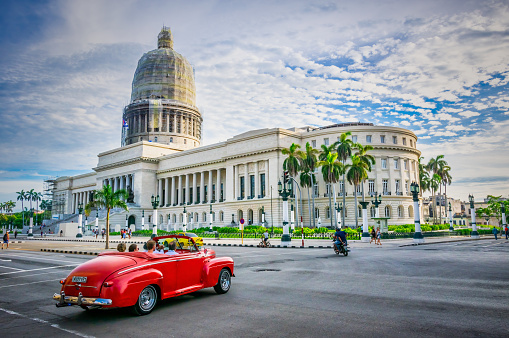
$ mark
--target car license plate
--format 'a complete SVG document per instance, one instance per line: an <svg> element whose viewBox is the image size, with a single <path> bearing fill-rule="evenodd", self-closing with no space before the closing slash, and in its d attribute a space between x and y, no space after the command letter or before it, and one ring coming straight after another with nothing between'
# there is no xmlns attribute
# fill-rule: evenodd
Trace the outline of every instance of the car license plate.
<svg viewBox="0 0 509 338"><path fill-rule="evenodd" d="M86 283L87 279L87 277L73 276L72 278L72 282L85 283Z"/></svg>

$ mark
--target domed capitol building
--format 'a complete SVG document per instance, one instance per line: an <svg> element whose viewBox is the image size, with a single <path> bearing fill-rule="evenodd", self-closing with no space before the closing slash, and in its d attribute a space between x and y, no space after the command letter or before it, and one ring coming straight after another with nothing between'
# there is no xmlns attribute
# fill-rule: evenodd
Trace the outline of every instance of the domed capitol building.
<svg viewBox="0 0 509 338"><path fill-rule="evenodd" d="M244 219L246 223L262 224L262 213L268 226L282 226L282 202L278 194L278 182L282 176L284 156L280 151L295 142L304 148L307 141L315 148L334 143L343 132L351 131L353 141L375 147L370 153L377 160L364 186L366 196L376 192L382 195L382 202L378 208L380 217L387 217L389 224L412 224L414 220L410 183L418 180L418 160L420 155L415 134L406 129L362 123L348 123L317 127L259 129L243 133L219 143L201 146L203 119L196 105L196 94L193 68L187 60L173 49L173 39L170 29L163 27L158 36L158 48L143 55L139 61L134 76L130 103L124 108L121 147L100 153L97 165L92 172L71 177L67 176L48 181L52 193L54 218L59 218L61 222L70 221L80 205L92 200L94 191L109 183L114 190L125 189L131 193L128 201L129 211L112 210L110 220L113 232L127 223L137 229L142 229L142 218L146 230L154 224L151 196L160 196L156 223L163 230L183 229L184 206L187 214L187 229L208 226L211 216L214 226L227 226ZM331 215L327 188L321 176L321 172L317 172L318 183L311 192L315 194L315 224L329 225ZM346 204L343 209L348 226L355 226L355 193L360 194L348 182L344 188L340 181L333 192L339 204L346 194ZM303 224L308 227L313 222L309 216L307 188L302 188ZM104 211L98 211L99 227L104 228L106 215ZM375 208L370 205L369 224L374 226ZM90 224L96 217L95 211L87 218Z"/></svg>

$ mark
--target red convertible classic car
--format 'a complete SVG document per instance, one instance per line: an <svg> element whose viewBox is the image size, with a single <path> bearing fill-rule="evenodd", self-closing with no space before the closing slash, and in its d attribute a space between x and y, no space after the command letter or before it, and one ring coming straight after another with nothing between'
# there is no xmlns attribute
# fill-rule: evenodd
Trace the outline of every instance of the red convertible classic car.
<svg viewBox="0 0 509 338"><path fill-rule="evenodd" d="M77 305L85 309L131 307L137 315L144 315L150 313L154 308L158 300L174 297L193 292L204 288L213 287L217 293L223 294L229 291L234 270L234 263L231 257L216 258L215 251L208 249L199 249L192 237L181 235L171 235L153 238L158 245L164 245L164 251L173 246L170 242L175 242L176 248L176 254L170 255L158 253L138 252L108 252L102 253L97 257L75 268L66 278L61 280L62 287L60 293L55 293L53 299L58 301L57 307Z"/></svg>

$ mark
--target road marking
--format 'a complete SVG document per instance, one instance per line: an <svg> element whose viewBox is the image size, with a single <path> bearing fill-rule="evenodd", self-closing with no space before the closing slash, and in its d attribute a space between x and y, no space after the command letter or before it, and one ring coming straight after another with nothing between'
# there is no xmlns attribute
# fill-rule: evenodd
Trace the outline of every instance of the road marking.
<svg viewBox="0 0 509 338"><path fill-rule="evenodd" d="M6 313L24 318L41 323L49 325L52 327L65 332L76 335L77 336L87 338L94 338L94 336L87 335L74 330L71 330L60 327L58 324L53 324L45 320L38 318L34 317L30 317L17 312L0 308L0 311L6 312Z"/></svg>
<svg viewBox="0 0 509 338"><path fill-rule="evenodd" d="M13 287L20 286L33 284L40 283L56 281L60 281L62 279L60 278L58 279L49 280L39 281L17 284L1 286L0 287L1 288Z"/></svg>
<svg viewBox="0 0 509 338"><path fill-rule="evenodd" d="M27 259L27 258L34 259L45 260L49 261L53 261L62 263L77 263L74 261L65 261L58 259L53 259L43 258L26 255L17 255L7 254L3 256L14 257L19 257ZM82 262L78 263L76 264L79 264L84 263Z"/></svg>
<svg viewBox="0 0 509 338"><path fill-rule="evenodd" d="M6 260L0 259L0 261L6 262L10 262L13 260Z"/></svg>
<svg viewBox="0 0 509 338"><path fill-rule="evenodd" d="M298 253L293 252L288 252L290 253L271 254L261 255L241 256L243 255L238 256L238 258L243 258L262 257L269 257L283 255L296 255ZM305 255L310 254L310 255L318 253L316 249L314 252L310 252L306 253L300 252L298 254L301 255ZM323 251L322 249L321 251Z"/></svg>
<svg viewBox="0 0 509 338"><path fill-rule="evenodd" d="M73 270L60 270L62 271L57 271L45 272L33 274L28 275L18 276L3 278L0 281L2 281L10 279L21 278L34 276L38 276L46 274L61 273L65 272L69 273ZM30 272L29 270L28 272Z"/></svg>
<svg viewBox="0 0 509 338"><path fill-rule="evenodd" d="M4 268L8 269L19 270L24 271L26 270L10 267L4 266L0 266L0 268Z"/></svg>
<svg viewBox="0 0 509 338"><path fill-rule="evenodd" d="M63 267L76 266L80 264L72 264L70 265L66 265L50 267L34 269L19 271L12 272L0 273L0 275L14 274L19 273L25 272L29 272L43 270L59 268Z"/></svg>

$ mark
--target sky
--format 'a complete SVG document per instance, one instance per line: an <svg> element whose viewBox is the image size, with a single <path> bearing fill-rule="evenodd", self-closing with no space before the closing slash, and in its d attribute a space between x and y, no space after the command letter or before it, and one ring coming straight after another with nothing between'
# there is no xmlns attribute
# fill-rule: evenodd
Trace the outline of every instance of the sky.
<svg viewBox="0 0 509 338"><path fill-rule="evenodd" d="M94 1L4 1L0 18L0 202L15 200L17 191L31 189L42 191L44 178L90 172L97 164L97 154L120 146L122 110L129 103L132 80L139 58L146 52L157 48L157 35L163 25L171 27L174 38L174 49L188 59L195 69L197 104L204 118L202 144L213 144L252 129L280 127L321 126L345 122L367 122L410 129L419 137L418 145L425 162L442 153L451 167L452 183L447 190L450 196L464 200L471 194L481 201L487 194L509 196L509 131L509 1L456 0L318 1L281 0L277 1L152 1L148 0Z"/></svg>

